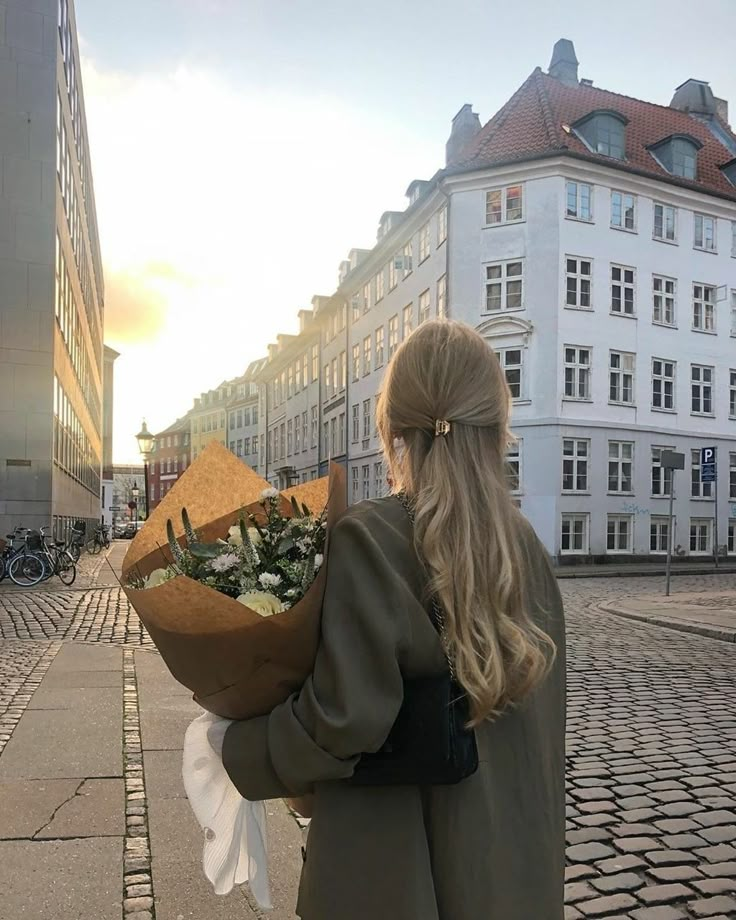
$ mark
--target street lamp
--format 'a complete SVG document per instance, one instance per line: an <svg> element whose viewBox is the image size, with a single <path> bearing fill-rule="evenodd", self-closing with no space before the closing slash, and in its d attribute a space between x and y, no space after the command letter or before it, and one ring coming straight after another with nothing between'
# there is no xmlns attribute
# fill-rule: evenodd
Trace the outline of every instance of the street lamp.
<svg viewBox="0 0 736 920"><path fill-rule="evenodd" d="M141 430L136 436L140 453L143 460L144 470L145 501L146 513L147 517L150 507L149 500L149 483L148 462L153 451L155 439L153 435L148 431L145 420L143 420Z"/></svg>
<svg viewBox="0 0 736 920"><path fill-rule="evenodd" d="M135 504L134 511L134 523L137 524L138 518L138 499L140 491L135 480L131 489L131 493L133 500Z"/></svg>

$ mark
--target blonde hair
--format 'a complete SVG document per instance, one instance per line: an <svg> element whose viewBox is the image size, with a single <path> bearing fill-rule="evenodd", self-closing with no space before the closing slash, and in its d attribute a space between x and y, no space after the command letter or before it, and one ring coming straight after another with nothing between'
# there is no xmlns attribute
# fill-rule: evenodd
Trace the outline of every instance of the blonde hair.
<svg viewBox="0 0 736 920"><path fill-rule="evenodd" d="M394 491L405 490L415 503L415 540L417 551L429 575L429 591L436 594L443 608L448 651L460 682L468 694L473 725L519 702L543 680L555 656L555 644L532 619L525 604L518 513L511 498L507 475L506 451L513 438L509 430L510 394L499 360L484 339L466 324L437 319L421 325L398 350L388 367L377 409L377 422ZM451 430L445 435L434 433L437 420L449 420Z"/></svg>

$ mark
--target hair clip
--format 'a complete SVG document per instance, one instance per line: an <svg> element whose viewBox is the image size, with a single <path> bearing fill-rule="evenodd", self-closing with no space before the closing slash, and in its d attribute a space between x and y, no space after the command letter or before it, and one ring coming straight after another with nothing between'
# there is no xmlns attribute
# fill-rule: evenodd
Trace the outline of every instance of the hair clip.
<svg viewBox="0 0 736 920"><path fill-rule="evenodd" d="M451 423L446 420L442 420L438 419L435 423L435 437L442 436L447 436L451 429Z"/></svg>

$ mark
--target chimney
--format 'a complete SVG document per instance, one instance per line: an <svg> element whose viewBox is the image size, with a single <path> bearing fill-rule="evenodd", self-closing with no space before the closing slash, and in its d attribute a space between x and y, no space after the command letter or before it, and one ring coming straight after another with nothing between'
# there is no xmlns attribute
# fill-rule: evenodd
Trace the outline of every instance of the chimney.
<svg viewBox="0 0 736 920"><path fill-rule="evenodd" d="M728 114L729 116L728 104L727 100L715 97L716 111L717 114L726 125L729 125Z"/></svg>
<svg viewBox="0 0 736 920"><path fill-rule="evenodd" d="M691 78L677 87L670 104L671 107L689 114L711 116L717 113L717 102L711 89L707 82Z"/></svg>
<svg viewBox="0 0 736 920"><path fill-rule="evenodd" d="M480 120L478 114L473 112L471 104L465 104L453 118L450 136L446 144L446 165L450 165L456 160L463 149L477 133L481 127Z"/></svg>
<svg viewBox="0 0 736 920"><path fill-rule="evenodd" d="M573 42L567 39L559 39L554 45L552 57L549 67L549 75L567 86L578 86L578 63Z"/></svg>

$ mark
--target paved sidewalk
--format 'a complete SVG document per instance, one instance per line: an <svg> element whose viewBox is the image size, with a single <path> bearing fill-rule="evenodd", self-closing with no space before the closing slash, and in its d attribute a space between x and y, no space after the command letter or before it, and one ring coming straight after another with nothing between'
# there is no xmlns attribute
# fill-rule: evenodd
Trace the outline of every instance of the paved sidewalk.
<svg viewBox="0 0 736 920"><path fill-rule="evenodd" d="M680 592L669 597L653 595L621 596L599 604L599 610L673 629L693 633L730 642L736 642L736 592L723 590L703 592Z"/></svg>
<svg viewBox="0 0 736 920"><path fill-rule="evenodd" d="M242 887L226 897L215 896L201 869L203 835L186 800L181 777L181 750L186 726L200 711L184 688L175 682L156 653L141 649L68 642L52 645L31 672L30 699L8 738L0 739L0 917L17 920L236 920L263 917ZM282 803L271 803L269 822L272 849L271 876L276 909L267 915L275 920L292 920L300 865L301 832ZM14 704L20 710L26 701L17 697Z"/></svg>

